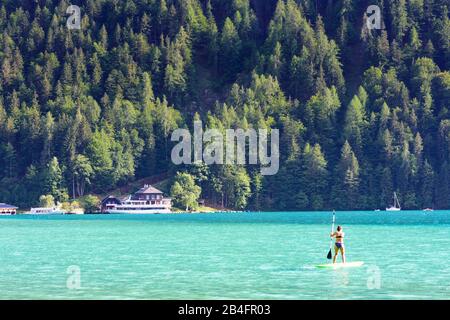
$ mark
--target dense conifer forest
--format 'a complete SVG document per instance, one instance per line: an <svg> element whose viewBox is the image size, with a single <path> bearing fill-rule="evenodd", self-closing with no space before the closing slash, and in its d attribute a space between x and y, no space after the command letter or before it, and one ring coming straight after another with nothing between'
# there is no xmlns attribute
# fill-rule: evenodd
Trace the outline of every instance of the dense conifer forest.
<svg viewBox="0 0 450 320"><path fill-rule="evenodd" d="M0 0L0 201L26 207L35 206L42 195L50 195L59 203L93 194L102 195L139 179L162 175L176 181L172 190L175 196L187 188L198 197L229 208L255 210L383 209L392 202L392 195L396 190L404 209L450 208L450 34L449 5L447 0L320 0L83 0ZM205 127L223 130L230 128L276 128L280 130L280 171L274 176L262 176L256 165L175 166L171 161L171 132L177 128L192 128L195 119L201 119ZM379 5L382 15L382 29L368 29L366 9L370 5ZM70 30L66 27L68 5L78 5L81 9L81 28Z"/></svg>

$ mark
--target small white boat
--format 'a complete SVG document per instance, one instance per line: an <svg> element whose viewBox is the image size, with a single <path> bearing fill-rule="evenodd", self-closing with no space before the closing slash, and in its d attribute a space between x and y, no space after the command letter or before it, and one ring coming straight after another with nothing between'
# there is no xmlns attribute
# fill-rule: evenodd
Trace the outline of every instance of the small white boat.
<svg viewBox="0 0 450 320"><path fill-rule="evenodd" d="M386 211L400 211L401 209L399 201L395 192L394 193L394 205L390 207L386 208Z"/></svg>
<svg viewBox="0 0 450 320"><path fill-rule="evenodd" d="M54 207L50 208L31 208L30 212L25 213L25 214L36 215L59 215L64 214L64 211L58 209Z"/></svg>
<svg viewBox="0 0 450 320"><path fill-rule="evenodd" d="M430 212L430 211L434 211L434 209L430 208L427 208L423 209L423 211Z"/></svg>

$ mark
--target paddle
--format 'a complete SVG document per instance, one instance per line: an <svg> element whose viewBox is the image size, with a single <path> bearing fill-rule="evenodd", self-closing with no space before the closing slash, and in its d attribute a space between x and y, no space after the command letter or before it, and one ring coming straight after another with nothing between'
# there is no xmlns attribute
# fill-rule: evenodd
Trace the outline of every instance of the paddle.
<svg viewBox="0 0 450 320"><path fill-rule="evenodd" d="M330 243L330 247L327 257L327 259L332 259L332 243L333 239L331 236ZM332 225L331 232L332 234L334 230L335 218L335 212L333 209L333 214Z"/></svg>

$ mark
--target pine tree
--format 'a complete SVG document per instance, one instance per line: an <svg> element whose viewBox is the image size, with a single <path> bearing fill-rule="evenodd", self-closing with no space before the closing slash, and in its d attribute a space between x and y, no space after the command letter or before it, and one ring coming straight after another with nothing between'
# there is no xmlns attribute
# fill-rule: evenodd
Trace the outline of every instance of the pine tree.
<svg viewBox="0 0 450 320"><path fill-rule="evenodd" d="M448 162L443 162L439 168L438 173L436 177L435 190L435 209L447 209L450 205L450 167Z"/></svg>
<svg viewBox="0 0 450 320"><path fill-rule="evenodd" d="M335 170L335 175L336 183L332 195L332 202L335 204L336 208L342 209L359 208L359 186L360 182L359 177L359 164L355 154L347 140L345 142L341 150L341 156Z"/></svg>
<svg viewBox="0 0 450 320"><path fill-rule="evenodd" d="M54 156L47 165L44 173L43 182L43 189L44 193L52 195L54 199L58 202L65 202L68 198L67 191L63 184L63 172L60 167L58 159Z"/></svg>
<svg viewBox="0 0 450 320"><path fill-rule="evenodd" d="M250 182L250 178L246 171L243 167L231 165L226 165L223 178L224 182L225 202L227 206L241 210L247 206L248 201L251 194Z"/></svg>
<svg viewBox="0 0 450 320"><path fill-rule="evenodd" d="M94 132L87 147L87 155L93 169L96 183L95 187L100 190L105 189L110 185L116 183L112 175L113 166L112 155L112 146L114 141L107 133L104 129Z"/></svg>
<svg viewBox="0 0 450 320"><path fill-rule="evenodd" d="M315 144L311 149L310 144L306 144L303 154L303 185L308 185L308 189L304 191L308 196L311 209L316 210L324 209L326 201L325 192L327 190L328 180L327 162L319 144Z"/></svg>
<svg viewBox="0 0 450 320"><path fill-rule="evenodd" d="M406 6L406 0L395 0L390 3L391 26L391 30L394 36L397 41L402 42L404 36L406 32L408 25L408 18Z"/></svg>
<svg viewBox="0 0 450 320"><path fill-rule="evenodd" d="M52 149L54 137L55 126L55 122L51 112L48 112L43 120L42 131L43 147L41 155L41 164L44 165L50 161L51 157L52 153L53 155Z"/></svg>
<svg viewBox="0 0 450 320"><path fill-rule="evenodd" d="M344 138L350 142L354 147L357 154L361 154L363 149L363 140L366 121L365 120L365 111L361 102L359 98L355 95L348 106L345 118L344 131Z"/></svg>
<svg viewBox="0 0 450 320"><path fill-rule="evenodd" d="M239 65L241 50L241 41L238 34L236 29L231 19L227 18L225 21L222 31L220 39L220 45L221 49L219 53L219 71L224 74L224 80L228 81L233 79L239 70Z"/></svg>
<svg viewBox="0 0 450 320"><path fill-rule="evenodd" d="M12 144L8 142L8 143L4 144L0 144L1 149L2 153L2 166L0 166L3 170L2 169L1 175L5 177L12 178L16 176L18 172L17 171L17 154Z"/></svg>
<svg viewBox="0 0 450 320"><path fill-rule="evenodd" d="M434 190L433 191L434 185L434 173L433 169L427 160L425 160L424 164L419 174L420 176L420 186L417 188L420 192L421 198L420 196L421 208L433 208L434 206L433 196Z"/></svg>

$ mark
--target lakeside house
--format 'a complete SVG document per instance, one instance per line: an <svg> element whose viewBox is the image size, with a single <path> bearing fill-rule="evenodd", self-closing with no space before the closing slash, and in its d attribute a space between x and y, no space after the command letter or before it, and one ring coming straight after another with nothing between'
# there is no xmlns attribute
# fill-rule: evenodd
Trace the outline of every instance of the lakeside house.
<svg viewBox="0 0 450 320"><path fill-rule="evenodd" d="M18 208L19 207L15 207L15 206L3 203L0 203L0 215L15 215Z"/></svg>
<svg viewBox="0 0 450 320"><path fill-rule="evenodd" d="M118 213L137 214L146 214L169 213L171 212L171 198L164 197L163 192L150 185L145 185L135 193L123 199L110 195L104 198L101 203L101 213L113 213L120 214Z"/></svg>

